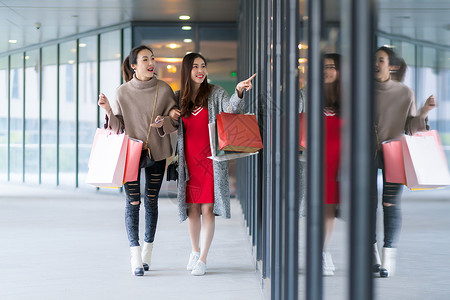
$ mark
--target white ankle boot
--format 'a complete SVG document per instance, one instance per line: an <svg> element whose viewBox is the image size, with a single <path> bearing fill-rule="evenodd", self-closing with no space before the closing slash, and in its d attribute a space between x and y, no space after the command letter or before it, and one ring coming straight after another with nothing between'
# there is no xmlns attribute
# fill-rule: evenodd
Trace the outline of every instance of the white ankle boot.
<svg viewBox="0 0 450 300"><path fill-rule="evenodd" d="M151 264L151 260L153 245L153 243L150 243L144 242L144 246L142 252L142 259L143 267L145 271L148 271Z"/></svg>
<svg viewBox="0 0 450 300"><path fill-rule="evenodd" d="M397 249L395 248L387 248L383 247L382 252L382 260L380 273L380 277L391 277L395 275L395 271L396 255Z"/></svg>
<svg viewBox="0 0 450 300"><path fill-rule="evenodd" d="M325 257L326 263L330 270L332 270L334 272L336 269L332 259L331 253L329 252L325 252Z"/></svg>
<svg viewBox="0 0 450 300"><path fill-rule="evenodd" d="M374 243L373 246L373 272L376 273L380 272L381 268L381 261L378 249L377 243Z"/></svg>
<svg viewBox="0 0 450 300"><path fill-rule="evenodd" d="M141 252L141 248L140 246L136 246L134 247L130 247L131 261L131 266L132 274L136 276L142 276L144 275L144 271L142 261Z"/></svg>
<svg viewBox="0 0 450 300"><path fill-rule="evenodd" d="M327 254L328 253L322 252L322 267L323 275L326 276L330 276L334 275L334 266L335 265L330 265L331 254L328 259ZM331 263L332 264L332 260Z"/></svg>

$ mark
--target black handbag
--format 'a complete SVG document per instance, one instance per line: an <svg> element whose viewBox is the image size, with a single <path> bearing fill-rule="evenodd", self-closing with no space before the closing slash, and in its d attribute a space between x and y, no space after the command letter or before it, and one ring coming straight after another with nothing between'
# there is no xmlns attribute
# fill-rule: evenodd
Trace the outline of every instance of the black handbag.
<svg viewBox="0 0 450 300"><path fill-rule="evenodd" d="M156 107L157 98L158 90L158 82L157 82L155 94L155 98L153 110L152 115L150 122L146 141L145 142L140 158L139 167L141 168L145 168L153 166L155 163L151 156L150 148L148 145L148 141L151 129L151 125L153 121L155 111Z"/></svg>
<svg viewBox="0 0 450 300"><path fill-rule="evenodd" d="M145 149L147 150L143 150L141 153L139 165L140 168L145 168L153 166L155 163L155 161L150 158L150 149Z"/></svg>
<svg viewBox="0 0 450 300"><path fill-rule="evenodd" d="M178 179L178 156L175 156L174 160L168 165L167 170L167 175L166 180L169 181L177 181Z"/></svg>

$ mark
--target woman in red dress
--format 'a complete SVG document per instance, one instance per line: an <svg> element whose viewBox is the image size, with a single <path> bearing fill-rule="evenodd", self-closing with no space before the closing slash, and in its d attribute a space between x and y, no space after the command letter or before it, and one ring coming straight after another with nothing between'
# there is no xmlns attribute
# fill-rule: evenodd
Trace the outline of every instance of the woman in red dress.
<svg viewBox="0 0 450 300"><path fill-rule="evenodd" d="M324 118L325 126L325 176L324 183L325 187L324 226L323 261L323 275L334 275L335 268L330 253L326 251L327 245L334 230L336 206L339 202L339 186L338 177L340 161L340 140L341 120L339 116L340 98L340 79L339 77L340 55L333 53L324 55L324 70L325 102Z"/></svg>
<svg viewBox="0 0 450 300"><path fill-rule="evenodd" d="M176 92L179 99L181 108L178 112L181 118L178 134L179 175L178 182L178 201L180 221L187 219L191 242L192 250L187 266L192 275L204 275L206 271L206 262L208 253L213 237L215 229L215 216L220 215L226 218L230 218L230 206L227 162L216 162L209 159L211 155L209 137L208 124L216 121L216 115L225 111L236 113L242 112L244 107L243 92L252 88L251 82L254 76L237 84L235 93L230 97L222 87L209 84L207 80L207 74L206 61L203 56L197 53L189 53L183 59L181 74L181 90Z"/></svg>

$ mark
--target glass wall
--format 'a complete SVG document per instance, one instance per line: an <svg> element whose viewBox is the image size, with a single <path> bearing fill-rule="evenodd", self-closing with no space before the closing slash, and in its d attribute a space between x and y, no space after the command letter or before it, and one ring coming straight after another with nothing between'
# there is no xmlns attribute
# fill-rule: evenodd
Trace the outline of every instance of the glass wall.
<svg viewBox="0 0 450 300"><path fill-rule="evenodd" d="M113 31L106 33L100 35L100 67L99 71L100 75L100 92L105 94L107 96L112 107L114 107L116 99L115 98L115 92L117 88L121 83L121 65L122 61L121 56L121 31ZM105 113L102 108L100 111L100 126L104 123L105 117Z"/></svg>
<svg viewBox="0 0 450 300"><path fill-rule="evenodd" d="M40 158L39 143L40 135L39 133L40 127L40 54L39 49L25 52L25 79L26 83L25 96L25 172L24 174L26 182L35 183L39 183L39 162Z"/></svg>
<svg viewBox="0 0 450 300"><path fill-rule="evenodd" d="M187 53L196 51L195 45L194 32L196 27L190 25L183 30L183 26L178 26L154 27L141 26L134 27L134 32L135 46L142 44L148 45L154 50L154 54L156 58L156 73L158 78L168 83L174 91L181 89L179 85L182 58Z"/></svg>
<svg viewBox="0 0 450 300"><path fill-rule="evenodd" d="M445 150L446 150L447 158L448 162L450 162L450 50L446 51L442 50L439 53L439 60L438 64L439 72L438 84L439 88L438 93L439 97L438 99L439 103L438 110L438 127L440 132L440 136Z"/></svg>
<svg viewBox="0 0 450 300"><path fill-rule="evenodd" d="M24 94L23 96L24 88L24 58L23 54L15 54L10 56L11 61L10 76L10 179L14 181L23 181L23 163L24 159L23 155L24 129Z"/></svg>
<svg viewBox="0 0 450 300"><path fill-rule="evenodd" d="M55 185L57 184L58 164L58 121L58 88L56 88L58 81L58 56L57 45L42 48L42 75L41 79L42 93L42 103L41 138L41 182L43 183Z"/></svg>
<svg viewBox="0 0 450 300"><path fill-rule="evenodd" d="M8 114L9 110L8 95L8 56L0 57L0 105L3 109L0 110L0 180L8 180Z"/></svg>
<svg viewBox="0 0 450 300"><path fill-rule="evenodd" d="M77 128L76 124L77 108L76 90L77 68L77 47L76 40L60 44L59 69L59 156L59 183L63 185L68 185L73 186L76 181L75 175L76 165L76 134Z"/></svg>
<svg viewBox="0 0 450 300"><path fill-rule="evenodd" d="M138 44L149 44L154 50L157 60L157 77L169 83L174 90L178 90L182 58L187 52L202 51L208 60L211 82L222 85L232 93L236 82L236 40L237 36L235 24L181 24L175 23L163 26L139 22L131 26L127 25L89 35L81 34L72 40L41 47L29 47L22 52L0 57L0 106L5 109L0 110L0 180L52 185L92 188L84 183L88 168L88 161L96 128L104 126L105 112L97 106L99 92L105 93L113 107L116 100L116 90L123 81L121 67L124 56L128 55L132 47Z"/></svg>
<svg viewBox="0 0 450 300"><path fill-rule="evenodd" d="M78 122L78 167L79 185L83 184L88 171L88 164L92 141L93 141L97 125L97 113L98 109L97 101L98 97L97 70L97 37L95 36L84 38L79 40L79 76L78 94L79 98L78 107L79 115Z"/></svg>
<svg viewBox="0 0 450 300"><path fill-rule="evenodd" d="M416 98L417 107L420 108L424 104L426 99L431 95L435 95L439 100L438 89L438 79L437 50L433 48L427 47L422 47L420 60L422 63L419 69L418 80L418 90L416 93ZM437 126L437 110L435 109L430 111L428 115L430 127L434 129L439 129Z"/></svg>
<svg viewBox="0 0 450 300"><path fill-rule="evenodd" d="M213 84L217 84L223 87L230 95L233 94L236 86L237 72L237 59L236 55L237 51L237 30L234 28L220 28L209 27L200 29L200 51L202 54L208 61L208 78Z"/></svg>

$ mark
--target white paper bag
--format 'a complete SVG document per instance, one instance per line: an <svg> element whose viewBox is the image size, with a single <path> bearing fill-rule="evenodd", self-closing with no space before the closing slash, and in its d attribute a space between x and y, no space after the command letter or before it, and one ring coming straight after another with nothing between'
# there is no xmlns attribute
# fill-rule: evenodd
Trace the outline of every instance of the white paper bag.
<svg viewBox="0 0 450 300"><path fill-rule="evenodd" d="M445 155L437 133L435 130L427 132L423 132L410 136L406 135L402 137L402 145L405 170L407 182L407 187L414 189L438 188L450 185L450 175Z"/></svg>
<svg viewBox="0 0 450 300"><path fill-rule="evenodd" d="M91 152L89 170L86 179L86 183L99 187L121 187L123 184L123 180L126 157L128 141L128 137L124 134L104 134L104 132L98 131L95 138L95 143Z"/></svg>

